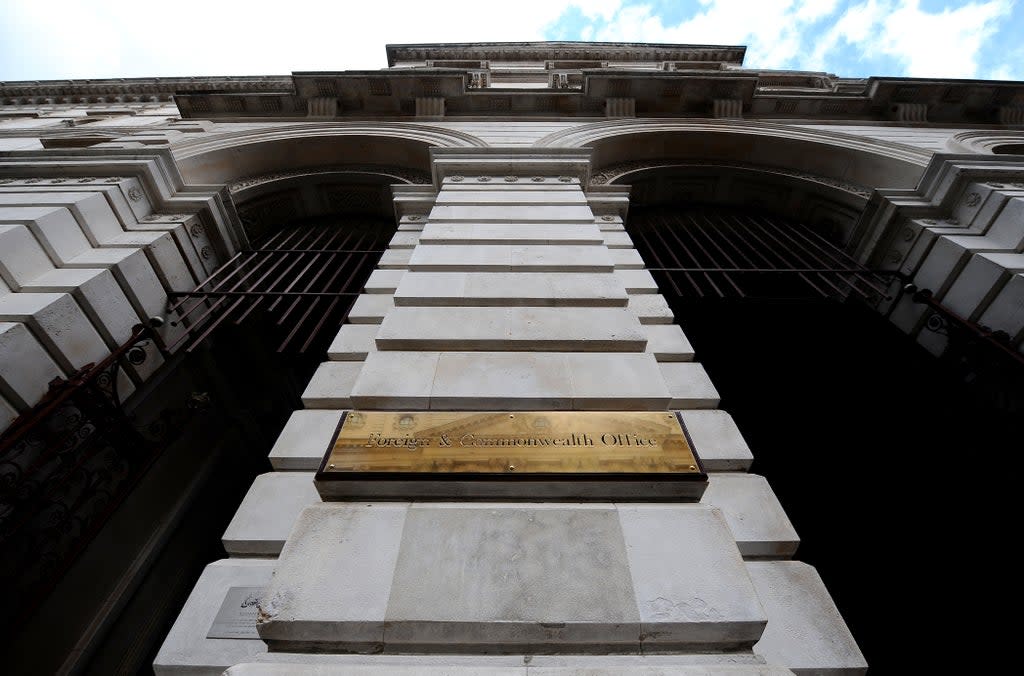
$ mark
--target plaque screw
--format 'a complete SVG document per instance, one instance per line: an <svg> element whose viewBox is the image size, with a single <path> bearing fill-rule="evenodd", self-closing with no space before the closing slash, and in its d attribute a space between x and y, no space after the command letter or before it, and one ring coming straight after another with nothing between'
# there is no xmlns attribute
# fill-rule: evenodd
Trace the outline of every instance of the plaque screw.
<svg viewBox="0 0 1024 676"><path fill-rule="evenodd" d="M328 464L327 469L334 469L334 465L329 465Z"/></svg>
<svg viewBox="0 0 1024 676"><path fill-rule="evenodd" d="M511 414L509 416L510 420L512 418L514 418L514 416L515 415Z"/></svg>
<svg viewBox="0 0 1024 676"><path fill-rule="evenodd" d="M689 468L691 470L695 470L697 469L695 465L690 465Z"/></svg>
<svg viewBox="0 0 1024 676"><path fill-rule="evenodd" d="M509 471L515 471L515 466L513 465L509 465L508 468Z"/></svg>

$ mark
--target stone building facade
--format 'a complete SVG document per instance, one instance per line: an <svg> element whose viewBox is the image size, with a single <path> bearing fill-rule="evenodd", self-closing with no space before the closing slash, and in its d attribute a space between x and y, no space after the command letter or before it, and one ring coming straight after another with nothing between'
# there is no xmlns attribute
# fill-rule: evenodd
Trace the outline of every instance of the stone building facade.
<svg viewBox="0 0 1024 676"><path fill-rule="evenodd" d="M44 481L89 485L72 471L103 455L48 455L30 442L48 415L89 387L151 425L138 443L159 442L152 459L108 461L94 476L124 475L116 497L83 503L86 487L59 505L62 516L88 505L103 517L79 524L75 542L58 547L50 577L25 583L28 644L63 626L50 669L83 670L108 634L166 633L152 667L160 674L524 673L592 667L612 673L862 673L867 663L815 569L793 559L799 539L767 481L749 471L752 455L663 296L756 294L773 274L789 273L804 290L870 305L936 356L963 330L1019 363L1024 334L1024 83L894 78L847 79L824 73L745 69L743 47L609 43L497 43L388 46L388 69L245 77L0 83L0 428L9 428L3 458L27 496ZM322 501L313 479L346 410L372 411L678 411L709 480L700 502L644 501L644 487L628 501L569 501L520 495L487 501ZM273 471L256 477L222 537L228 557L177 583L193 589L170 628L147 627L137 606L173 544L189 505L228 441L205 429L206 388L232 393L242 409L278 393L251 391L225 363L193 356L267 311L267 337L314 360L297 386L302 398L268 452ZM17 494L11 514L38 526L37 501ZM224 619L232 603L251 609L251 628ZM682 221L664 209L682 202L704 208ZM4 536L27 553L33 549L13 528ZM74 581L74 603L52 597ZM70 602L76 622L53 619Z"/></svg>

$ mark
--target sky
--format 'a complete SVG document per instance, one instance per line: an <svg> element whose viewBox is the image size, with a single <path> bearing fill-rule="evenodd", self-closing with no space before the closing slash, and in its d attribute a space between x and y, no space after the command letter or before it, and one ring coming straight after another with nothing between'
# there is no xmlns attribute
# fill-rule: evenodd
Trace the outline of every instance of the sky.
<svg viewBox="0 0 1024 676"><path fill-rule="evenodd" d="M0 4L0 81L82 78L224 75L284 75L294 71L379 69L386 66L386 43L581 40L747 45L746 68L824 71L845 77L894 76L1024 80L1024 0L629 0L434 0L358 0L246 0L176 0L169 2L130 0L3 0Z"/></svg>

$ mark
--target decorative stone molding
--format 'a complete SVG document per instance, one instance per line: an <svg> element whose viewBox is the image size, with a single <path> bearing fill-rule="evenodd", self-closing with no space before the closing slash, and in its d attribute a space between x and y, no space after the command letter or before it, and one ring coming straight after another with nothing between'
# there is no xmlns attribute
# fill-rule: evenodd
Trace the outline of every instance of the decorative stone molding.
<svg viewBox="0 0 1024 676"><path fill-rule="evenodd" d="M635 117L635 99L631 98L608 98L606 101L605 111L606 117L612 118L617 117Z"/></svg>
<svg viewBox="0 0 1024 676"><path fill-rule="evenodd" d="M1024 125L1024 105L1014 105L1010 106L1001 106L998 111L998 115L999 123L1005 125L1014 125L1012 126Z"/></svg>
<svg viewBox="0 0 1024 676"><path fill-rule="evenodd" d="M475 176L477 181L505 180L509 177L530 178L556 177L560 180L571 181L577 178L584 187L588 184L590 176L590 149L548 148L544 149L528 148L507 148L503 149L479 148L431 148L430 152L434 186L439 190L444 179L459 180L465 176Z"/></svg>
<svg viewBox="0 0 1024 676"><path fill-rule="evenodd" d="M307 113L309 117L318 117L331 118L336 117L338 110L338 102L337 98L331 97L316 97L308 100L308 106Z"/></svg>
<svg viewBox="0 0 1024 676"><path fill-rule="evenodd" d="M924 103L894 103L889 108L889 117L894 120L902 122L926 122L928 115L928 105Z"/></svg>
<svg viewBox="0 0 1024 676"><path fill-rule="evenodd" d="M426 184L430 182L427 175L408 169L387 166L373 165L337 165L320 169L303 169L288 171L276 172L243 178L228 184L229 191L233 194L268 183L304 176L326 176L332 174L370 174L381 175L393 178L397 182L411 184Z"/></svg>
<svg viewBox="0 0 1024 676"><path fill-rule="evenodd" d="M712 116L716 118L742 118L743 102L738 99L714 99L712 106Z"/></svg>
<svg viewBox="0 0 1024 676"><path fill-rule="evenodd" d="M442 97L420 97L415 99L415 113L418 118L423 117L442 118L445 113L445 99Z"/></svg>

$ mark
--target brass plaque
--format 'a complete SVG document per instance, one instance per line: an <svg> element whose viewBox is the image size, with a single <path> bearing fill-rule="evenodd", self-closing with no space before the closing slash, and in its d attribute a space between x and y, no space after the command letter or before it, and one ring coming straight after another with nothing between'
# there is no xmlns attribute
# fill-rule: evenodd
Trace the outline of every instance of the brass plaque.
<svg viewBox="0 0 1024 676"><path fill-rule="evenodd" d="M665 475L703 477L703 472L677 415L667 412L406 412L349 411L319 472L322 477L351 475L494 475L611 475Z"/></svg>

